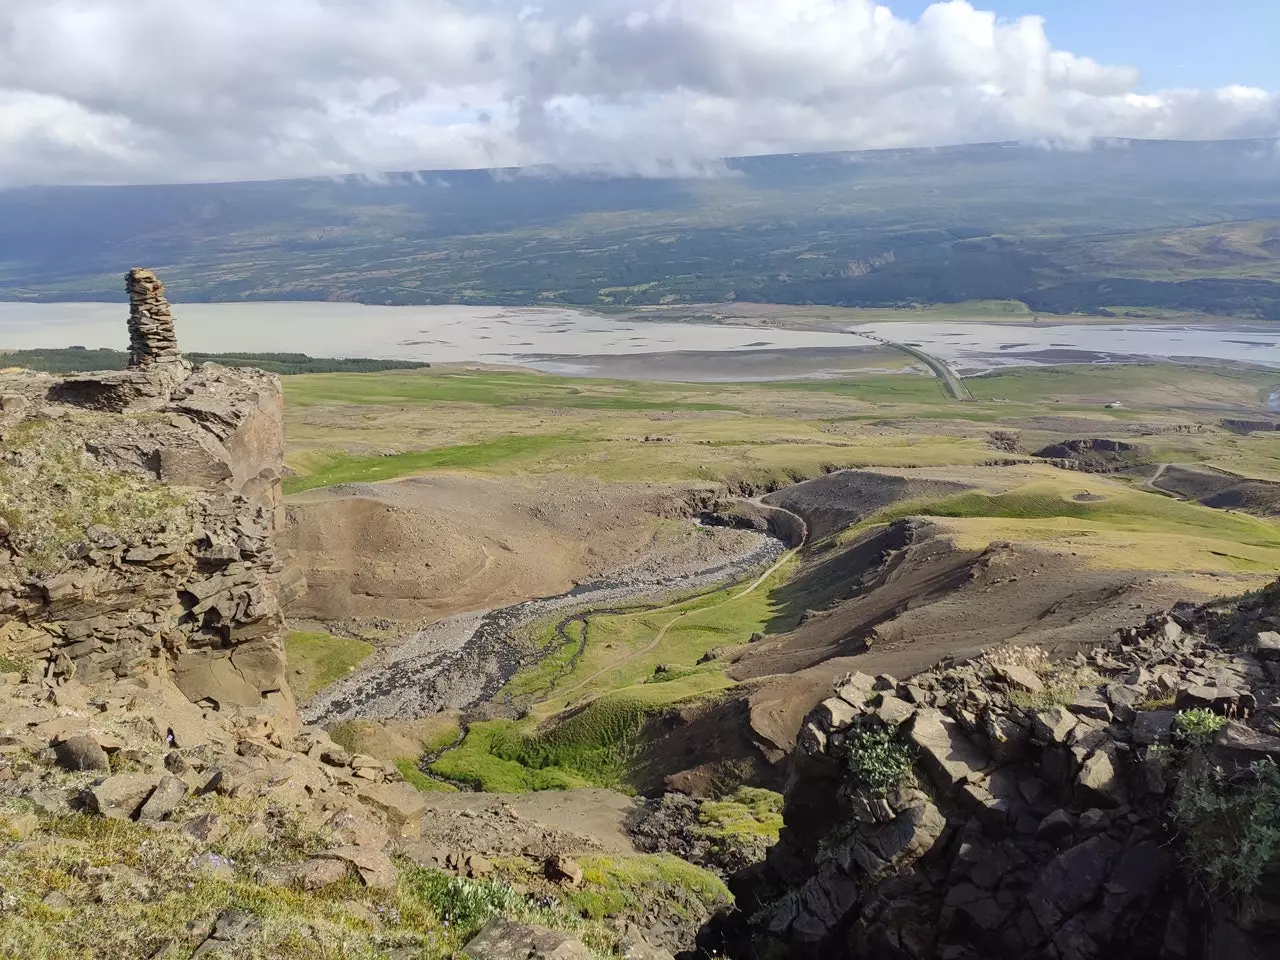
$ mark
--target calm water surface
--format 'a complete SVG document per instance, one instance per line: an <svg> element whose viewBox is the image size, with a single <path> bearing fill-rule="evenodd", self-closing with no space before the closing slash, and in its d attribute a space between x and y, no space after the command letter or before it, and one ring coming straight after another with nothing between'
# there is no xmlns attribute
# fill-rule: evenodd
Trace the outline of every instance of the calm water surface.
<svg viewBox="0 0 1280 960"><path fill-rule="evenodd" d="M607 319L569 309L447 306L387 307L342 303L175 304L174 310L183 347L191 351L303 352L317 357L364 357L452 362L518 363L562 370L574 367L565 360L583 358L574 372L591 373L590 357L672 352L707 353L708 377L714 373L717 352L800 348L848 348L868 342L840 331L798 331L756 327ZM1280 367L1280 324L1021 324L957 321L862 324L848 329L915 345L942 358L966 374L1002 366L1135 360L1149 358L1234 360ZM44 304L0 303L0 348L83 346L124 348L127 307L121 304L91 303Z"/></svg>

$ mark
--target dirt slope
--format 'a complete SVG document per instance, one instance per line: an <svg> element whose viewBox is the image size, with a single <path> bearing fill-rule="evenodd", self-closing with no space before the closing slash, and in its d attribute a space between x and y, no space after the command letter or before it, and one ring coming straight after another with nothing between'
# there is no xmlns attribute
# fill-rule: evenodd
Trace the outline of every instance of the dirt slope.
<svg viewBox="0 0 1280 960"><path fill-rule="evenodd" d="M390 483L343 485L304 493L289 499L287 544L307 578L308 592L290 611L291 616L333 620L351 617L422 621L561 593L583 579L642 563L677 565L709 558L727 543L684 521L705 493L694 488L652 484L613 484L563 477L489 478L455 475L435 475Z"/></svg>
<svg viewBox="0 0 1280 960"><path fill-rule="evenodd" d="M1188 596L1187 583L1139 571L1087 569L1077 558L1020 544L996 543L981 551L959 549L935 525L919 521L903 521L872 531L847 546L811 553L797 577L786 588L790 602L810 611L799 628L737 649L728 675L744 683L727 698L710 705L669 712L648 731L657 746L647 753L651 779L664 775L667 786L699 793L712 789L727 767L753 771L758 782L779 786L785 777L785 762L805 713L830 693L837 678L853 670L905 677L945 657L964 658L1001 643L1032 643L1063 655L1108 637L1116 629Z"/></svg>

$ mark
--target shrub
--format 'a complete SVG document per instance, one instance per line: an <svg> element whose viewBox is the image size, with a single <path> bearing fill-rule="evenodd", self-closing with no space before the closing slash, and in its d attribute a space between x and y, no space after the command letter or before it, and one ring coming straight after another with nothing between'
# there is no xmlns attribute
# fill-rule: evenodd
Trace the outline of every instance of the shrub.
<svg viewBox="0 0 1280 960"><path fill-rule="evenodd" d="M1223 717L1207 709L1197 708L1178 712L1174 719L1175 734L1192 746L1203 746L1211 741L1215 732L1223 727L1226 722Z"/></svg>
<svg viewBox="0 0 1280 960"><path fill-rule="evenodd" d="M909 747L899 740L895 731L888 728L860 725L851 728L846 735L845 745L848 769L855 783L878 793L885 793L902 782L911 771L913 760Z"/></svg>
<svg viewBox="0 0 1280 960"><path fill-rule="evenodd" d="M1184 834L1189 859L1214 891L1237 897L1248 896L1254 892L1268 873L1276 870L1280 851L1280 768L1269 758L1253 764L1251 782L1243 783L1227 780L1218 769L1184 781L1174 805L1174 818Z"/></svg>

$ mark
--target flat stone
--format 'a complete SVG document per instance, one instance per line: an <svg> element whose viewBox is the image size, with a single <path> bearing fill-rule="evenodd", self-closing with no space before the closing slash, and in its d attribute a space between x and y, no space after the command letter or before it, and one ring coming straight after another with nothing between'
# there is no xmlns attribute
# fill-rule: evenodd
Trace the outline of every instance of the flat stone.
<svg viewBox="0 0 1280 960"><path fill-rule="evenodd" d="M921 709L905 728L908 741L914 745L919 755L919 762L938 788L948 795L954 794L960 785L978 778L989 762L987 755L970 741L958 722L936 709Z"/></svg>
<svg viewBox="0 0 1280 960"><path fill-rule="evenodd" d="M1239 699L1240 694L1231 688L1213 687L1197 684L1185 684L1178 687L1175 698L1175 707L1178 711L1193 709L1207 709L1224 712Z"/></svg>
<svg viewBox="0 0 1280 960"><path fill-rule="evenodd" d="M1108 703L1098 694L1092 690L1082 691L1067 707L1074 714L1108 724L1112 719L1112 711Z"/></svg>
<svg viewBox="0 0 1280 960"><path fill-rule="evenodd" d="M464 948L466 956L474 960L568 960L593 960L591 952L575 937L567 933L515 922L498 916L490 921Z"/></svg>
<svg viewBox="0 0 1280 960"><path fill-rule="evenodd" d="M134 818L158 784L159 777L149 774L137 773L122 773L107 778L87 791L86 797L87 805L91 811L109 819L125 820Z"/></svg>
<svg viewBox="0 0 1280 960"><path fill-rule="evenodd" d="M879 720L887 726L896 727L910 719L915 714L915 707L905 701L886 694L879 698L879 702L875 707L875 714Z"/></svg>
<svg viewBox="0 0 1280 960"><path fill-rule="evenodd" d="M1210 752L1210 759L1216 765L1235 770L1247 769L1251 764L1269 758L1280 763L1280 738L1262 733L1240 723L1230 722L1216 733Z"/></svg>
<svg viewBox="0 0 1280 960"><path fill-rule="evenodd" d="M814 710L819 723L829 732L843 730L851 726L854 720L860 715L860 711L840 697L833 697L825 700Z"/></svg>
<svg viewBox="0 0 1280 960"><path fill-rule="evenodd" d="M1063 707L1055 706L1036 712L1032 719L1032 731L1035 738L1047 744L1065 744L1078 721L1072 713Z"/></svg>
<svg viewBox="0 0 1280 960"><path fill-rule="evenodd" d="M1107 876L1111 864L1120 851L1120 846L1103 834L1091 838L1065 851L1048 864L1028 895L1028 903L1046 933L1053 933L1065 917L1080 910L1098 895Z"/></svg>
<svg viewBox="0 0 1280 960"><path fill-rule="evenodd" d="M1014 665L996 667L994 671L997 677L1010 686L1031 693L1041 693L1044 689L1044 683L1033 670L1025 667Z"/></svg>
<svg viewBox="0 0 1280 960"><path fill-rule="evenodd" d="M161 778L155 789L140 809L138 816L139 821L160 821L165 819L179 807L187 795L188 787L185 781L173 776L167 775Z"/></svg>
<svg viewBox="0 0 1280 960"><path fill-rule="evenodd" d="M1176 711L1170 710L1156 710L1137 712L1132 728L1133 742L1140 745L1167 744L1172 741L1172 726Z"/></svg>
<svg viewBox="0 0 1280 960"><path fill-rule="evenodd" d="M851 705L860 708L875 694L875 678L862 673L854 673L837 689L836 695Z"/></svg>
<svg viewBox="0 0 1280 960"><path fill-rule="evenodd" d="M92 737L83 735L63 740L53 746L58 765L70 771L87 771L110 772L109 760L104 750Z"/></svg>

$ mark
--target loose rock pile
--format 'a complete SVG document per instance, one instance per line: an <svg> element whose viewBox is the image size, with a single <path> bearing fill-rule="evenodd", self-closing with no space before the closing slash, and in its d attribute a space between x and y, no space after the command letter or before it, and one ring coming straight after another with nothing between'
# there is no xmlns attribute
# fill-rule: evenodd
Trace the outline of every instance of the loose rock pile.
<svg viewBox="0 0 1280 960"><path fill-rule="evenodd" d="M1179 609L1071 661L1053 664L1016 653L939 667L905 681L854 674L808 716L801 732L781 843L739 897L776 898L755 917L751 950L772 939L783 956L938 958L950 960L1229 957L1233 960L1268 957L1280 926L1280 883L1266 882L1234 906L1215 899L1181 856L1182 843L1171 821L1173 798L1188 788L1186 771L1217 768L1247 786L1253 761L1280 757L1280 635L1265 630L1275 619L1257 616L1247 646L1228 650L1191 631L1211 629L1212 619ZM848 742L866 743L867 730L901 749L911 769L888 789L874 789L850 771ZM1178 742L1178 711L1211 710L1223 718L1199 745Z"/></svg>

